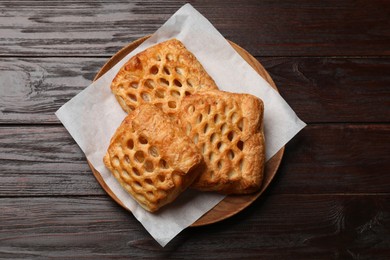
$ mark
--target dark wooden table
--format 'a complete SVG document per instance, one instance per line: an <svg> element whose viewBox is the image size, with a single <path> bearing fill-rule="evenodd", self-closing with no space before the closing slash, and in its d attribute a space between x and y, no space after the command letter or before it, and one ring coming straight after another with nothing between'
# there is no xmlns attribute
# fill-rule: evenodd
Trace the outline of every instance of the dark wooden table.
<svg viewBox="0 0 390 260"><path fill-rule="evenodd" d="M37 259L57 258L84 259L129 258L191 258L212 259L251 258L273 259L328 259L332 258L389 259L390 253L390 1L377 0L363 1L289 1L189 1L206 16L225 37L246 49L262 63L275 81L282 95L308 126L287 145L282 163L275 179L265 194L247 209L235 216L219 223L203 227L186 229L164 248L160 247L133 216L115 203L102 189L93 176L84 155L54 114L59 107L90 84L95 74L108 58L126 44L157 29L185 2L181 1L0 1L0 259Z"/></svg>

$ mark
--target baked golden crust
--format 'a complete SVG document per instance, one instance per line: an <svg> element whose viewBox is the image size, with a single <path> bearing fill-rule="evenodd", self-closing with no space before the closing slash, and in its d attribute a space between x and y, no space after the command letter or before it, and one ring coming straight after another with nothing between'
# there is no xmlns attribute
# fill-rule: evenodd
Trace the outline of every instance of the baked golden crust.
<svg viewBox="0 0 390 260"><path fill-rule="evenodd" d="M113 136L106 154L103 160L106 166L112 173L124 188L128 192L129 192L142 207L149 211L153 212L172 201L193 182L198 173L193 169L202 162L202 157L193 143L180 127L158 108L150 104L143 104L133 111L126 117Z"/></svg>
<svg viewBox="0 0 390 260"><path fill-rule="evenodd" d="M217 89L214 81L207 73L199 62L192 53L188 51L182 43L176 39L172 39L167 41L157 44L134 56L122 67L114 79L111 85L111 89L123 109L128 113L144 103L152 103L163 109L164 112L170 114L174 113L180 105L182 98L198 91L204 90Z"/></svg>
<svg viewBox="0 0 390 260"><path fill-rule="evenodd" d="M205 191L216 191L227 194L245 194L257 191L261 186L264 168L265 154L264 136L262 128L263 110L263 102L254 96L247 94L238 94L219 91L208 91L194 94L183 99L178 113L182 127L197 146L203 155L206 167L192 185L194 188Z"/></svg>

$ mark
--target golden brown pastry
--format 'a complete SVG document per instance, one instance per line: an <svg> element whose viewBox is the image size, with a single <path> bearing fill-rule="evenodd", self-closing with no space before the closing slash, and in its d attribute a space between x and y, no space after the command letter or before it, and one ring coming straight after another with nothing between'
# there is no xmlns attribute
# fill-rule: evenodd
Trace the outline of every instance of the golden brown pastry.
<svg viewBox="0 0 390 260"><path fill-rule="evenodd" d="M172 201L193 182L198 173L193 169L202 162L202 157L198 150L189 137L185 135L184 131L165 114L159 109L151 104L143 104L133 111L126 117L113 136L107 152L104 158L104 163L124 188L128 192L129 192L140 205L147 210L153 212Z"/></svg>
<svg viewBox="0 0 390 260"><path fill-rule="evenodd" d="M183 97L190 95L198 91L203 90L217 89L214 81L207 73L192 53L188 51L180 41L176 39L172 39L153 46L138 54L131 58L120 70L114 79L111 85L111 89L123 109L128 113L144 103L152 103L163 109L165 113L171 114L177 110Z"/></svg>
<svg viewBox="0 0 390 260"><path fill-rule="evenodd" d="M183 99L178 113L182 127L191 138L203 155L206 167L192 185L194 188L205 191L216 191L227 194L245 194L257 191L261 186L263 175L265 155L264 139L262 126L263 112L263 102L254 96L247 94L237 94L220 91L208 91L197 93Z"/></svg>

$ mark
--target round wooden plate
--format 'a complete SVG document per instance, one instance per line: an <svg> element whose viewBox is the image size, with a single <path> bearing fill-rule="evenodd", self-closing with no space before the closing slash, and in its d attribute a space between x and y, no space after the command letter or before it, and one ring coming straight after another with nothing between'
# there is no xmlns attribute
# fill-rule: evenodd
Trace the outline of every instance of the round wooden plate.
<svg viewBox="0 0 390 260"><path fill-rule="evenodd" d="M284 147L276 153L265 165L264 178L262 187L260 191L256 193L248 195L229 195L212 209L196 221L190 226L201 226L211 224L225 219L236 214L244 209L257 199L265 190L269 185L276 173L282 159L284 151ZM116 53L100 70L95 77L94 81L96 80L114 66L118 62L142 43L151 36L146 36L129 44ZM259 62L245 50L236 44L229 41L229 42L233 47L256 71L260 75L275 89L277 90L277 88L271 77ZM95 177L106 192L120 205L125 208L124 206L106 184L95 168L88 162L91 169Z"/></svg>

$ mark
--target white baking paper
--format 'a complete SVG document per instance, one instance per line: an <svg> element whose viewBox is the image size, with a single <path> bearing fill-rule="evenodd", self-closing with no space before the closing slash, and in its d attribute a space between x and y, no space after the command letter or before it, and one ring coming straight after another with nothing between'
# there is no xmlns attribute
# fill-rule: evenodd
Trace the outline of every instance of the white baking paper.
<svg viewBox="0 0 390 260"><path fill-rule="evenodd" d="M215 81L220 89L232 92L249 93L260 97L265 104L264 120L266 144L266 159L270 158L304 127L305 125L277 92L245 62L226 40L212 25L209 21L193 8L189 3L181 8L158 30L146 41L121 61L103 76L65 104L55 113L81 148L90 162L101 174L108 186L141 223L160 245L164 246L181 231L190 225L221 201L225 197L219 194L198 192L191 189L180 195L177 200L157 213L149 213L137 204L127 192L122 189L120 185L105 167L102 160L107 149L111 137L126 115L121 108L110 90L110 83L118 71L129 58L150 46L171 38L178 38L194 54Z"/></svg>

